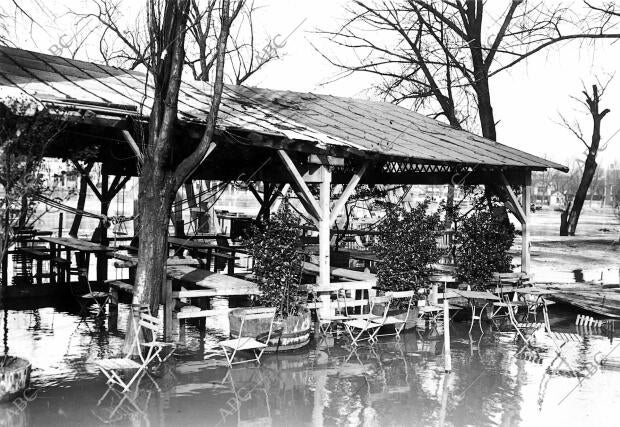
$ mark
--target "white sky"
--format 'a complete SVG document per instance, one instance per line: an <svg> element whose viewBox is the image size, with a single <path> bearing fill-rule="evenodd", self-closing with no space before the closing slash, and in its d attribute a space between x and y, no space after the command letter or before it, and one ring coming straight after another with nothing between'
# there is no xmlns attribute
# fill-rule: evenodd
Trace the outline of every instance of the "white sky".
<svg viewBox="0 0 620 427"><path fill-rule="evenodd" d="M491 87L495 116L498 121L498 140L503 143L569 165L569 159L583 156L583 145L558 123L560 112L569 119L579 118L588 137L590 120L582 108L570 96L581 96L582 82L590 86L597 75L603 81L620 67L620 43L601 42L596 49L588 46L580 48L577 43L571 43L542 52L493 79ZM348 53L335 51L332 44L312 32L317 29L333 29L345 16L343 8L346 0L256 0L256 5L260 6L254 20L258 38L277 35L286 36L301 23L299 28L290 36L282 50L283 58L269 65L248 84L276 89L325 93L342 96L363 98L373 96L369 89L373 81L366 75L353 76L324 86L338 71L315 51L312 45L338 56ZM77 11L89 0L59 0L49 3L42 0L24 0L23 3L44 4L58 15L46 25L46 31L35 29L35 41L26 30L20 34L20 47L46 52L63 32L71 33L67 30L76 21L74 16L61 14L67 6ZM603 122L603 142L620 128L620 76L610 83L601 106L612 109ZM620 163L620 132L612 139L608 149L599 155L599 163L605 165L611 162ZM131 10L142 2L131 0Z"/></svg>

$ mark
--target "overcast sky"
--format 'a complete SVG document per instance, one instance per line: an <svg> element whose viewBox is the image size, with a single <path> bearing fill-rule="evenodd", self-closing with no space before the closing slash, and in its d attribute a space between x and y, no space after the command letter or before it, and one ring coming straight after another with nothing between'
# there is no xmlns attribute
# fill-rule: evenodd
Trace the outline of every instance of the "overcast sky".
<svg viewBox="0 0 620 427"><path fill-rule="evenodd" d="M529 59L492 80L491 91L498 128L498 141L567 165L570 158L583 157L583 145L558 123L560 112L568 118L580 118L585 132L589 132L589 120L585 111L570 96L581 96L582 82L590 86L596 75L604 81L620 67L620 43L612 44L608 42L599 43L595 49L589 45L583 46L573 42L552 48ZM317 29L334 29L346 16L343 7L347 2L343 0L255 0L259 8L254 19L258 37L291 35L281 50L282 58L269 65L248 83L252 85L276 89L325 93L347 97L372 98L372 79L366 75L352 76L329 84L338 71L315 51L313 45L336 58L351 53L339 51L328 41L313 32ZM20 47L46 52L75 21L75 17L61 13L69 6L77 10L89 0L63 0L49 3L38 0L24 0L24 4L53 6L54 19L42 21L46 29L35 29L32 37L27 30L17 35ZM603 122L603 143L620 128L620 75L608 87L602 106L612 110ZM611 141L607 150L601 154L599 163L605 165L613 161L620 165L620 132ZM130 17L139 2L132 0L126 14Z"/></svg>

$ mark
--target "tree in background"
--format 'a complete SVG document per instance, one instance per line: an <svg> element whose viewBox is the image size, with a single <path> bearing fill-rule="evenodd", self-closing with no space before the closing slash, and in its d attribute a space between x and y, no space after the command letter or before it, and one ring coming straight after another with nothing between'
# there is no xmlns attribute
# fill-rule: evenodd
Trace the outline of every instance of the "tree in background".
<svg viewBox="0 0 620 427"><path fill-rule="evenodd" d="M580 182L572 202L567 204L566 208L562 215L560 231L560 235L575 235L578 222L587 194L597 170L597 164L596 160L599 150L604 150L606 146L600 147L601 137L601 125L603 118L611 111L608 109L601 109L599 103L608 84L602 85L598 83L593 85L591 93L584 89L583 92L584 99L582 103L587 109L588 113L592 119L592 132L589 143L586 139L578 122L570 123L562 117L563 122L566 128L570 130L579 141L584 144L587 153Z"/></svg>
<svg viewBox="0 0 620 427"><path fill-rule="evenodd" d="M2 192L0 203L0 254L2 274L2 286L7 286L7 253L14 240L16 229L24 227L29 224L35 211L37 196L47 193L49 189L41 176L44 153L47 147L64 128L58 111L52 112L44 108L35 101L24 97L7 97L0 102L0 188Z"/></svg>
<svg viewBox="0 0 620 427"><path fill-rule="evenodd" d="M533 55L572 40L620 39L620 34L615 27L620 20L613 3L599 9L584 2L581 9L575 10L556 3L552 7L548 2L515 0L508 2L502 13L495 13L490 5L498 3L480 0L432 1L413 0L407 1L356 1L348 10L347 20L337 31L321 31L336 45L356 52L355 56L339 55L339 60L323 54L323 57L343 71L336 79L355 73L368 73L378 78L375 88L384 99L393 103L409 105L427 112L434 118L442 117L453 127L477 132L494 141L497 137L497 119L494 114L490 81L493 77L511 68ZM494 186L489 188L504 199L505 193L501 186ZM448 200L448 212L452 202Z"/></svg>

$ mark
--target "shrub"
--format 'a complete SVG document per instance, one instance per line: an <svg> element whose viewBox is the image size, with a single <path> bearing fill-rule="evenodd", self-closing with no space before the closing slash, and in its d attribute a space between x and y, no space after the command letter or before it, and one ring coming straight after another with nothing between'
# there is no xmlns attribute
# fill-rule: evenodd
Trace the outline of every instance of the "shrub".
<svg viewBox="0 0 620 427"><path fill-rule="evenodd" d="M475 289L481 289L491 279L493 272L511 272L511 256L508 252L514 240L515 228L509 221L505 211L500 207L489 208L488 203L476 203L471 213L462 219L455 234L456 256L456 271L459 279L468 283Z"/></svg>
<svg viewBox="0 0 620 427"><path fill-rule="evenodd" d="M299 229L300 219L293 212L286 201L279 211L275 214L259 228L255 226L252 231L252 235L247 242L254 260L253 271L258 280L258 286L262 293L259 301L261 305L277 308L277 316L285 317L297 314L300 307L301 297L301 277L303 257L300 251L301 241Z"/></svg>
<svg viewBox="0 0 620 427"><path fill-rule="evenodd" d="M442 253L437 244L437 240L441 233L441 221L438 213L428 214L429 200L418 204L409 211L397 206L390 207L386 212L386 216L379 227L380 235L375 250L381 261L378 266L377 278L379 287L395 291L410 290L417 290L430 287L429 277L432 271L432 264L438 262Z"/></svg>

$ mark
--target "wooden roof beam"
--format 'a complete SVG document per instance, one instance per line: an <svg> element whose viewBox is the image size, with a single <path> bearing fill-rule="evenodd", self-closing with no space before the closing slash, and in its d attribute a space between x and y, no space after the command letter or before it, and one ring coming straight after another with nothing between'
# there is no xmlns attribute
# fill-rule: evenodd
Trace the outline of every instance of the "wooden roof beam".
<svg viewBox="0 0 620 427"><path fill-rule="evenodd" d="M522 206L514 192L511 186L503 172L499 172L510 199L511 204L514 205L515 212L518 220L523 224L526 220L526 214L524 210L530 208L527 206Z"/></svg>
<svg viewBox="0 0 620 427"><path fill-rule="evenodd" d="M340 214L344 208L347 202L355 190L356 187L359 183L362 177L368 168L369 162L364 162L360 168L351 178L349 182L339 198L335 204L331 212L330 217L330 224L333 223Z"/></svg>
<svg viewBox="0 0 620 427"><path fill-rule="evenodd" d="M321 220L321 210L318 202L314 197L294 163L286 151L279 149L277 152L294 183L300 200L308 212L317 222Z"/></svg>

